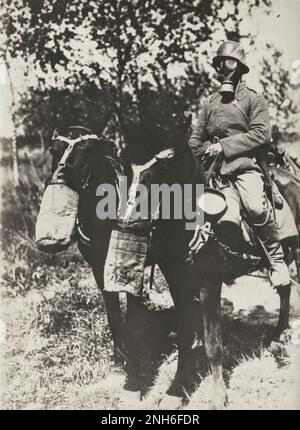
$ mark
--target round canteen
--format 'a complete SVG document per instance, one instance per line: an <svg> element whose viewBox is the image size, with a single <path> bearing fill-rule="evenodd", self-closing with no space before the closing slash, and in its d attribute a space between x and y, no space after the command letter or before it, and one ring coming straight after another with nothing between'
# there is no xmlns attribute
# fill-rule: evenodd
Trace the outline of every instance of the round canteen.
<svg viewBox="0 0 300 430"><path fill-rule="evenodd" d="M200 209L204 212L205 219L212 222L216 222L224 215L227 210L227 203L226 198L224 194L218 190L211 188L206 188L198 200L198 205Z"/></svg>

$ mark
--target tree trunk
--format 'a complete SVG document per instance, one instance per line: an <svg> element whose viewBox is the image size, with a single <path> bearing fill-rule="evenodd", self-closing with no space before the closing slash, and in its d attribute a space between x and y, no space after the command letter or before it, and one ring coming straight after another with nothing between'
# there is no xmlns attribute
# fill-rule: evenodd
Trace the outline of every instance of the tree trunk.
<svg viewBox="0 0 300 430"><path fill-rule="evenodd" d="M13 169L13 178L14 186L16 187L18 186L20 181L19 172L18 154L17 143L17 136L15 122L15 108L16 110L15 93L12 78L9 64L6 58L5 61L7 72L8 79L11 93L11 101L10 110L12 122L12 147Z"/></svg>
<svg viewBox="0 0 300 430"><path fill-rule="evenodd" d="M12 144L12 148L13 166L13 177L14 185L16 188L19 184L19 168L18 161L17 142L17 138L15 130L15 127L13 126Z"/></svg>
<svg viewBox="0 0 300 430"><path fill-rule="evenodd" d="M42 152L45 152L45 143L44 139L43 132L42 130L39 131L40 141L40 145Z"/></svg>

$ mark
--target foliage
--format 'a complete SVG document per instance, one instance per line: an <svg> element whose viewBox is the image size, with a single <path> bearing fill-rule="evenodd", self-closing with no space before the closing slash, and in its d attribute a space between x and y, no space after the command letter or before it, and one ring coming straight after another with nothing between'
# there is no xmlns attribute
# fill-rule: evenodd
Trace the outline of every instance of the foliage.
<svg viewBox="0 0 300 430"><path fill-rule="evenodd" d="M292 85L290 72L281 65L280 60L282 53L273 46L267 44L266 49L266 53L262 61L262 71L260 79L260 82L263 88L263 93L268 103L269 107L271 123L276 127L277 131L281 134L294 132L295 130L297 107L293 101L291 93L291 89Z"/></svg>
<svg viewBox="0 0 300 430"><path fill-rule="evenodd" d="M11 162L5 157L0 165L6 182L2 199L2 220L6 226L2 233L2 246L5 256L1 286L1 323L6 325L6 342L1 345L0 377L1 381L0 400L2 409L115 409L120 408L119 398L122 387L122 380L117 383L108 377L112 363L112 348L103 299L93 279L92 274L74 246L66 252L51 256L37 251L32 241L37 202L29 204L40 195L49 169L45 155L42 151L36 149L31 152L32 164L21 150L20 156L21 186L14 190L11 181ZM229 377L229 408L244 407L278 409L284 392L284 405L288 408L294 406L298 386L299 346L295 344L297 356L286 352L287 365L279 368L271 358L262 353L260 357L246 359L239 363L242 353L249 358L261 348L263 333L270 333L273 325L263 323L260 313L259 318L261 324L257 325L257 316L245 309L246 321L242 322L236 295L233 303L227 301L227 312L223 305L224 368ZM147 398L137 406L142 409L159 408L158 403L174 375L176 368L176 357L173 353L161 367L158 377ZM271 291L264 285L257 285L258 281L254 278L253 285L240 285L240 300L248 305L263 294L269 299ZM202 383L191 400L190 408L206 408L211 385L209 376ZM157 323L155 333L161 334L169 329L164 318ZM166 307L165 300L156 303L161 309ZM148 332L143 337L149 344L151 340ZM278 301L275 300L273 311L277 313ZM265 317L274 318L273 314L265 311ZM236 289L229 298L236 294L237 285L226 290ZM260 291L259 295L252 293L256 286ZM9 150L9 141L1 149ZM38 184L38 189L31 189L31 184ZM145 371L152 371L147 361ZM157 346L157 335L151 341ZM153 288L150 298L153 304ZM174 337L167 341L174 341Z"/></svg>
<svg viewBox="0 0 300 430"><path fill-rule="evenodd" d="M144 89L149 88L160 100L166 95L174 95L183 101L177 108L196 112L201 94L211 90L214 85L214 71L208 61L220 41L226 39L239 40L250 35L241 34L240 26L243 16L259 6L269 10L271 2L267 0L233 0L229 2L222 0L170 0L166 1L158 0L75 0L71 1L61 0L14 0L2 3L1 12L3 32L6 36L6 54L12 59L20 57L25 61L29 84L27 92L20 101L19 121L23 124L25 135L44 133L49 138L49 130L62 123L67 124L73 123L76 118L84 123L91 123L92 127L101 132L110 119L107 136L118 143L120 150L128 139L128 124L151 118L153 112L148 109ZM164 121L164 111L160 119Z"/></svg>

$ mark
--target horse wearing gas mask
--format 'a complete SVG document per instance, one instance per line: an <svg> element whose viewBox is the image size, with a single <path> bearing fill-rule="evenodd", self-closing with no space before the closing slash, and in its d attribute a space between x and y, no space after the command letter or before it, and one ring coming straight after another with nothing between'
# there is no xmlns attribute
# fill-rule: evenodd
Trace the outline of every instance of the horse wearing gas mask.
<svg viewBox="0 0 300 430"><path fill-rule="evenodd" d="M135 403L139 398L142 384L140 346L140 337L143 332L143 305L140 295L128 293L126 324L122 321L118 291L106 291L103 275L109 264L113 268L116 260L107 257L109 251L114 252L116 241L111 241L112 230L117 230L113 238L126 228L126 224L107 220L99 220L96 213L96 207L99 202L96 192L99 185L105 183L117 188L119 175L127 174L129 184L135 176L129 165L126 174L118 164L105 155L102 143L91 131L81 127L73 127L54 135L51 152L53 156L51 177L47 183L46 191L53 188L50 198L44 195L46 203L41 205L40 219L37 226L37 241L41 249L57 252L60 244L49 242L49 229L56 225L55 218L64 215L64 197L73 228L65 229L76 236L82 254L91 266L98 285L103 292L106 304L108 320L113 337L116 363L122 365L124 360L124 342L128 352L123 398L128 399L133 392ZM179 352L176 373L161 406L179 405L184 397L196 387L199 355L202 349L200 338L204 337L205 349L213 375L214 391L212 398L215 407L222 407L226 398L222 370L222 347L220 319L220 297L222 281L226 279L228 263L227 248L211 234L210 229L206 232L202 228L186 232L184 220L158 220L153 231L151 220L141 221L139 230L130 230L130 244L135 236L151 245L147 253L145 263L159 265L169 285L175 306L178 348ZM189 123L184 123L179 126L180 133L173 133L178 124L172 125L162 136L153 150L137 158L131 157L131 162L139 166L139 179L146 187L154 183L182 184L203 183L204 177L192 157L185 139ZM205 198L205 209L213 228L218 219L213 205ZM242 271L247 272L247 265L257 268L260 260L259 256L252 258L246 255L246 264ZM279 330L286 328L286 314L288 309L283 308L280 315ZM130 245L125 247L128 256L132 250L131 260L135 260L137 254ZM142 128L141 135L151 140L153 134ZM68 246L68 242L61 242L61 251ZM239 257L232 253L229 258L237 258L236 263ZM65 193L64 186L73 191ZM123 240L126 246L126 230Z"/></svg>
<svg viewBox="0 0 300 430"><path fill-rule="evenodd" d="M121 168L119 164L105 154L103 143L96 134L86 127L77 126L54 131L50 150L52 155L51 174L46 183L46 187L44 192L36 225L36 245L42 252L53 253L63 251L68 248L73 241L77 241L79 249L85 259L92 268L94 277L99 288L103 293L107 314L108 321L113 340L114 362L116 369L122 369L126 356L124 341L124 323L121 317L119 295L104 291L103 271L112 228L110 220L98 220L96 212L96 206L100 199L96 195L96 190L100 183L108 183L117 186L119 172Z"/></svg>

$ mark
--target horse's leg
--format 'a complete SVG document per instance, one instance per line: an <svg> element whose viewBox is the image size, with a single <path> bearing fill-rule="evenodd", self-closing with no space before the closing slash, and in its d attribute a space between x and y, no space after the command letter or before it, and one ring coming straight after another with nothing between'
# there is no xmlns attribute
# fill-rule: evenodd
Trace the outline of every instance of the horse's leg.
<svg viewBox="0 0 300 430"><path fill-rule="evenodd" d="M223 356L221 330L221 291L222 283L217 281L209 282L205 279L205 285L201 286L200 293L200 299L202 306L202 310L204 330L204 338L205 348L212 375L212 395L211 404L213 409L223 409L226 403L226 389L222 371L222 364Z"/></svg>
<svg viewBox="0 0 300 430"><path fill-rule="evenodd" d="M123 369L126 358L125 335L125 331L124 329L125 325L122 316L119 295L118 293L114 293L103 291L103 295L105 302L108 322L112 336L113 340L114 360L115 367L118 368Z"/></svg>
<svg viewBox="0 0 300 430"><path fill-rule="evenodd" d="M124 386L119 395L119 409L136 409L139 401L141 400L141 363L140 338L142 330L142 320L143 308L139 297L135 297L131 294L127 294L126 332L127 359L126 372L126 378Z"/></svg>
<svg viewBox="0 0 300 430"><path fill-rule="evenodd" d="M183 265L175 270L167 270L166 267L161 266L162 271L168 283L175 307L176 323L177 326L178 354L177 368L175 376L165 396L160 403L160 407L164 409L175 409L181 405L183 399L193 391L196 387L198 367L201 344L199 332L201 327L200 308L199 298L193 295L193 284L187 265Z"/></svg>
<svg viewBox="0 0 300 430"><path fill-rule="evenodd" d="M292 248L294 260L296 265L297 279L298 283L300 283L300 252L299 241L298 241L296 246L295 246Z"/></svg>
<svg viewBox="0 0 300 430"><path fill-rule="evenodd" d="M285 286L277 288L277 293L279 294L280 300L280 308L279 317L277 325L275 332L275 339L273 340L279 339L280 336L283 331L289 328L289 316L290 300L291 286L289 285L290 286Z"/></svg>
<svg viewBox="0 0 300 430"><path fill-rule="evenodd" d="M93 271L94 277L99 288L102 292L105 303L106 310L108 323L112 337L113 341L113 351L115 370L123 369L126 358L125 338L124 323L122 315L119 297L119 293L113 293L104 291L103 269L104 265L97 265L97 267L93 267Z"/></svg>
<svg viewBox="0 0 300 430"><path fill-rule="evenodd" d="M142 330L142 318L143 308L141 303L141 299L130 294L127 294L126 328L127 363L126 369L127 375L126 381L124 387L125 390L130 391L140 391L141 387L141 378L140 347L140 337Z"/></svg>
<svg viewBox="0 0 300 430"><path fill-rule="evenodd" d="M91 218L89 222L91 226L92 236L91 246L85 251L84 247L80 250L84 257L88 262L92 268L94 277L98 287L102 292L105 304L108 323L112 337L113 343L114 370L118 373L124 366L126 359L126 352L124 334L124 323L122 315L119 297L119 293L108 292L104 291L104 268L109 246L111 233L111 227L110 223L102 220L100 222L99 220L94 212L95 203L93 199L89 215Z"/></svg>
<svg viewBox="0 0 300 430"><path fill-rule="evenodd" d="M295 251L295 260L297 272L297 280L299 284L300 282L300 250L298 247Z"/></svg>
<svg viewBox="0 0 300 430"><path fill-rule="evenodd" d="M291 287L289 284L288 286L278 287L277 290L280 300L280 308L278 321L273 338L273 340L278 340L282 332L288 328L289 328L289 319L290 301ZM284 252L286 265L290 264L288 260L290 249L295 260L297 270L297 274L299 277L299 270L298 266L299 262L297 260L299 248L298 249L299 241L298 237L294 237L287 240L282 241L282 247Z"/></svg>
<svg viewBox="0 0 300 430"><path fill-rule="evenodd" d="M185 300L179 300L174 299L178 338L178 360L176 374L172 383L167 392L168 395L170 395L184 398L195 390L196 386L196 378L197 374L201 342L199 333L200 329L200 323L196 324L199 319L200 309L199 302L193 301L193 297L190 297Z"/></svg>

